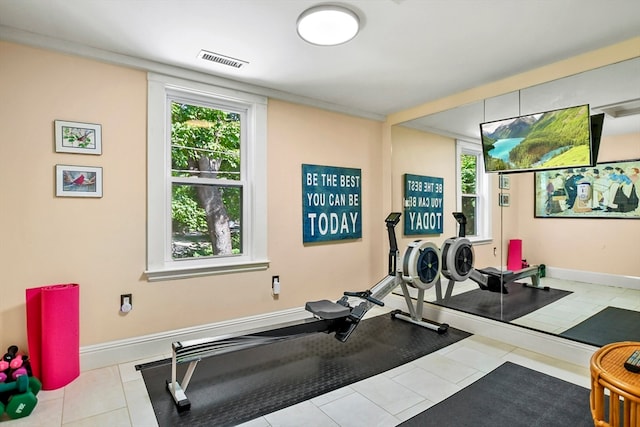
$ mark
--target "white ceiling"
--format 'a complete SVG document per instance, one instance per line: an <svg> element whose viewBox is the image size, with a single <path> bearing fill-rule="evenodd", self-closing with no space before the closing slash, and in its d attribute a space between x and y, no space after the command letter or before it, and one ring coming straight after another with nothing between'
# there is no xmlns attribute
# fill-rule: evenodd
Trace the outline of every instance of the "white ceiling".
<svg viewBox="0 0 640 427"><path fill-rule="evenodd" d="M364 25L357 37L346 44L334 47L320 47L305 43L296 34L295 24L300 12L324 0L0 0L0 38L9 40L26 39L58 43L68 51L84 52L86 46L119 54L198 71L296 96L317 100L364 116L379 117L477 86L640 35L640 0L346 0L339 2L357 11ZM243 60L249 63L239 69L198 60L197 55L203 49Z"/></svg>

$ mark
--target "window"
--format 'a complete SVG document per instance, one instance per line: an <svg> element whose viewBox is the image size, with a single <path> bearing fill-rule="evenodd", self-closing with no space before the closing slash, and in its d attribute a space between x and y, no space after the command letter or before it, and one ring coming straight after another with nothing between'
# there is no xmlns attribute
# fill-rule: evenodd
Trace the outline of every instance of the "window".
<svg viewBox="0 0 640 427"><path fill-rule="evenodd" d="M266 256L266 127L266 98L199 83L149 73L148 102L148 189L147 278L151 281L267 268L268 263Z"/></svg>
<svg viewBox="0 0 640 427"><path fill-rule="evenodd" d="M459 140L456 145L457 189L457 209L465 214L467 219L466 234L471 241L478 242L491 239L489 178L484 171L481 145Z"/></svg>

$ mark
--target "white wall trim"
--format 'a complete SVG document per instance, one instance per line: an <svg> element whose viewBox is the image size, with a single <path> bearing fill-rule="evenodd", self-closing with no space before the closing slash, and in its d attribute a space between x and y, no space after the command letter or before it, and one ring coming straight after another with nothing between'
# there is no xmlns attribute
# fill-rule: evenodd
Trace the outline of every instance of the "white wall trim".
<svg viewBox="0 0 640 427"><path fill-rule="evenodd" d="M165 332L81 347L80 352L81 369L84 371L143 359L169 357L172 342L176 341L211 337L244 332L294 321L299 321L310 317L303 307L291 309ZM566 339L556 335L526 328L521 326L480 317L427 303L424 307L424 317L478 335L483 336L538 353L543 354L571 363L587 367L592 354L596 351L597 347ZM607 285L640 289L640 277L623 276L551 267L547 267L547 277ZM406 304L403 297L391 293L385 300L387 308L406 310Z"/></svg>
<svg viewBox="0 0 640 427"><path fill-rule="evenodd" d="M301 307L292 309L235 319L176 330L130 338L93 345L80 347L80 358L81 370L84 371L143 359L169 357L171 350L171 342L212 337L223 335L241 333L257 329L294 321L299 321L311 317L309 313Z"/></svg>
<svg viewBox="0 0 640 427"><path fill-rule="evenodd" d="M81 370L85 371L113 365L157 357L157 359L169 357L171 350L171 342L239 333L289 322L299 321L310 317L308 313L301 307L286 310L182 329L82 347L80 351ZM443 323L447 323L452 327L565 361L582 366L588 366L591 355L596 351L597 347L562 338L556 335L533 330L520 326L484 318L427 303L424 307L424 318ZM406 304L403 297L392 294L385 299L386 308L406 310Z"/></svg>
<svg viewBox="0 0 640 427"><path fill-rule="evenodd" d="M589 366L590 358L598 348L590 345L566 339L556 335L530 329L524 327L477 316L447 308L426 303L423 310L423 318L440 323L447 323L452 327L531 351L581 366ZM406 310L406 304L403 297L392 295L384 300L387 306L395 309Z"/></svg>
<svg viewBox="0 0 640 427"><path fill-rule="evenodd" d="M640 290L640 277L632 276L617 275L613 274L561 268L546 266L546 277L567 280L610 286L628 288L638 290Z"/></svg>
<svg viewBox="0 0 640 427"><path fill-rule="evenodd" d="M250 84L203 72L195 71L180 67L116 53L49 37L44 37L40 35L0 25L0 39L11 42L82 57L112 64L163 74L244 91L280 100L353 116L383 122L387 118L383 115L355 109L328 102L301 96L278 90Z"/></svg>

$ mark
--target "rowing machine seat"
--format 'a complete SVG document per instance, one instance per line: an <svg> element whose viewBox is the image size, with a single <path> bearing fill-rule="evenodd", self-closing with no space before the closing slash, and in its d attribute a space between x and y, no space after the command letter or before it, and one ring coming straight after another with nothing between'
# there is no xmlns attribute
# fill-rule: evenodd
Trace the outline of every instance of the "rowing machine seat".
<svg viewBox="0 0 640 427"><path fill-rule="evenodd" d="M499 277L502 275L504 276L511 275L513 272L509 270L505 270L501 271L494 267L489 267L481 269L476 269L482 273L492 276Z"/></svg>
<svg viewBox="0 0 640 427"><path fill-rule="evenodd" d="M307 302L305 305L305 309L321 319L331 320L334 319L343 318L349 316L351 312L350 308L334 302L327 300L322 300L318 301Z"/></svg>

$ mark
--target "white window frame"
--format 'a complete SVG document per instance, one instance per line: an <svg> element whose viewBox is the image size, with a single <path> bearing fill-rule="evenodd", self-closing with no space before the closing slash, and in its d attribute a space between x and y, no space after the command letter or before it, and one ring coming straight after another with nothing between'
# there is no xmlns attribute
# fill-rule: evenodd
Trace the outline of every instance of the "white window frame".
<svg viewBox="0 0 640 427"><path fill-rule="evenodd" d="M267 256L267 143L267 97L158 74L148 73L147 219L147 266L145 273L147 280L154 281L185 278L216 274L222 274L245 271L264 270L270 265ZM241 143L241 182L243 186L242 227L242 254L225 256L173 260L171 253L171 199L172 195L171 162L171 99L189 103L210 105L216 108L243 112Z"/></svg>
<svg viewBox="0 0 640 427"><path fill-rule="evenodd" d="M477 220L476 235L466 237L473 243L487 243L492 241L491 230L491 209L490 176L484 171L484 161L482 152L482 148L479 142L472 142L461 140L456 140L456 184L457 210L461 212L462 206L462 196L461 159L462 154L476 156L476 190L477 198L476 202L477 216Z"/></svg>

